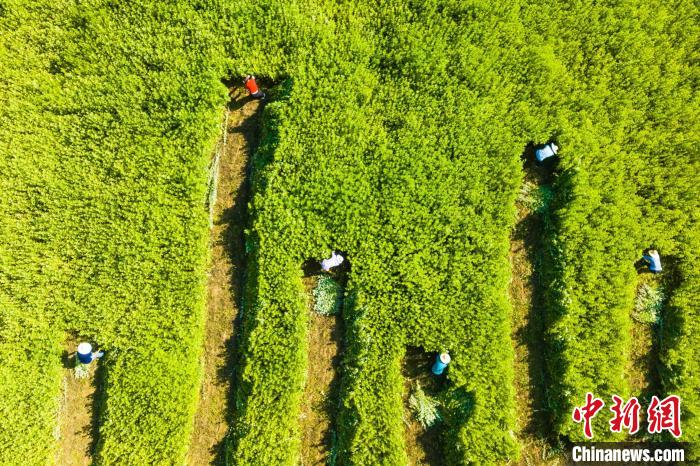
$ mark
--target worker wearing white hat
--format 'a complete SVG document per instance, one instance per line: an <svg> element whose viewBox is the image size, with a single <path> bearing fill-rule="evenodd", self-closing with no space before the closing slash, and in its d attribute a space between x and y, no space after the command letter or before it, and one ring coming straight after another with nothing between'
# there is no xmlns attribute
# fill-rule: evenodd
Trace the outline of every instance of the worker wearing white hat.
<svg viewBox="0 0 700 466"><path fill-rule="evenodd" d="M643 255L643 258L648 264L649 271L653 273L660 273L662 270L660 256L657 250L650 249L647 253Z"/></svg>
<svg viewBox="0 0 700 466"><path fill-rule="evenodd" d="M545 160L555 156L558 152L559 149L557 145L552 142L538 147L535 151L535 157L538 164L542 164Z"/></svg>
<svg viewBox="0 0 700 466"><path fill-rule="evenodd" d="M77 354L78 359L81 363L86 364L90 364L93 360L101 358L105 354L102 351L98 352L93 352L91 343L83 342L78 345Z"/></svg>
<svg viewBox="0 0 700 466"><path fill-rule="evenodd" d="M331 268L338 266L344 262L344 258L342 255L338 254L333 250L330 258L321 261L321 267L324 272L329 272Z"/></svg>

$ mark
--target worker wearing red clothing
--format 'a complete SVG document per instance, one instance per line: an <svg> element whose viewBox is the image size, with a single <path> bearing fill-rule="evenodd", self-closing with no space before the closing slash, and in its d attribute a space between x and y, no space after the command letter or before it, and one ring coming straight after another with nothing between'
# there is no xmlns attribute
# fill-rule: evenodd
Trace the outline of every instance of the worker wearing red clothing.
<svg viewBox="0 0 700 466"><path fill-rule="evenodd" d="M244 84L249 93L253 98L260 99L265 99L266 95L258 87L256 81L255 76L251 75L247 75L244 80Z"/></svg>

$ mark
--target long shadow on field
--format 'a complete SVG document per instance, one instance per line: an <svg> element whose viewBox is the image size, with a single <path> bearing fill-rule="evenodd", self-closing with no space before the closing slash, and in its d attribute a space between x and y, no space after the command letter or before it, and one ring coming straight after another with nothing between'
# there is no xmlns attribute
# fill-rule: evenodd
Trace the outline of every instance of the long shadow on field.
<svg viewBox="0 0 700 466"><path fill-rule="evenodd" d="M404 419L405 427L404 432L410 464L418 464L434 466L440 466L445 464L443 450L444 426L439 423L426 429L422 428L414 418L408 405L408 399L416 384L420 384L420 386L428 396L434 397L448 385L445 376L436 376L432 374L431 369L436 353L426 353L423 348L408 346L402 364L402 374L404 378Z"/></svg>
<svg viewBox="0 0 700 466"><path fill-rule="evenodd" d="M243 287L245 282L246 258L244 230L248 224L247 206L250 189L250 180L251 160L260 140L260 127L263 105L257 105L254 111L244 117L237 126L228 126L229 138L227 151L238 150L240 148L231 146L240 143L240 138L233 137L237 134L242 135L244 143L240 150L241 155L233 154L245 158L244 178L240 183L232 206L221 213L216 222L217 225L226 225L218 241L222 244L231 263L230 288L233 300L241 310ZM236 391L235 376L239 357L238 350L239 344L241 311L238 313L231 336L225 343L225 363L217 373L217 380L228 387L226 410L226 420L230 427L235 417L235 395ZM253 99L237 91L228 106L230 111L239 111ZM213 464L226 464L226 445L229 437L227 436L214 447L215 458Z"/></svg>
<svg viewBox="0 0 700 466"><path fill-rule="evenodd" d="M97 457L99 441L100 421L105 399L104 384L106 373L106 362L95 362L97 365L92 383L95 389L90 401L92 405L92 417L89 429L89 433L91 440L89 447L89 451L93 458Z"/></svg>
<svg viewBox="0 0 700 466"><path fill-rule="evenodd" d="M307 276L302 279L309 298L308 363L307 380L302 401L302 414L300 424L302 435L302 443L301 452L302 464L324 464L332 462L332 454L336 446L337 426L336 421L340 405L340 367L343 355L344 324L342 310L348 301L345 296L341 302L341 311L335 315L329 316L316 314L313 309L314 305L313 291L318 282L317 277ZM343 290L347 289L349 261L345 261L343 265L334 269L330 276L338 282ZM308 262L301 268L305 271L320 269L320 265L316 268L312 263L319 264L316 259Z"/></svg>
<svg viewBox="0 0 700 466"><path fill-rule="evenodd" d="M514 337L517 345L525 348L529 387L519 387L527 393L527 405L526 413L521 413L524 417L523 433L529 437L549 441L549 427L550 421L546 406L546 356L544 346L545 337L546 281L543 273L546 266L544 253L546 246L546 224L548 216L547 207L538 212L518 206L521 212L512 237L513 244L522 244L525 260L530 263L531 273L527 276L527 268L519 270L515 264L514 273L522 273L524 295L515 301L527 303L527 309L515 311L522 313L515 327ZM534 163L534 146L527 146L524 156L525 182L538 187L551 186L554 180L552 168L544 168Z"/></svg>
<svg viewBox="0 0 700 466"><path fill-rule="evenodd" d="M643 406L649 406L652 396L663 393L663 381L665 369L660 360L662 349L662 342L672 340L672 335L679 327L679 318L668 305L669 299L680 282L681 278L678 270L678 258L671 256L664 256L664 272L658 275L650 272L646 264L641 261L635 265L638 271L637 288L643 285L659 286L663 289L665 296L661 310L659 321L655 323L642 323L632 317L632 342L630 355L629 380L633 395L637 396ZM647 432L647 420L644 416L640 421L640 432ZM641 437L646 440L653 440L653 437L649 438Z"/></svg>

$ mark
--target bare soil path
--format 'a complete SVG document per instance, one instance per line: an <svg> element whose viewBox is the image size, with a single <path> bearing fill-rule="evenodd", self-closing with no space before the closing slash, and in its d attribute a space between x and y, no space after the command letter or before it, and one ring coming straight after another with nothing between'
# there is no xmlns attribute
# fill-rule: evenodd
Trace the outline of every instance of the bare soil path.
<svg viewBox="0 0 700 466"><path fill-rule="evenodd" d="M562 459L553 452L548 437L548 418L545 411L545 394L544 307L543 287L537 274L542 262L544 220L543 212L537 212L538 199L542 199L539 188L552 183L551 174L546 169L533 165L531 156L525 166L525 176L522 193L517 202L517 222L511 237L510 257L512 276L509 288L510 299L513 306L512 325L512 337L515 353L515 381L518 436L521 446L521 458L518 464L529 465L561 464Z"/></svg>
<svg viewBox="0 0 700 466"><path fill-rule="evenodd" d="M56 464L63 466L80 466L92 464L92 456L95 445L97 424L96 413L96 404L97 388L100 377L97 361L88 366L87 377L77 379L74 370L76 363L75 355L77 348L77 341L71 341L66 344L63 356L63 375L58 427L55 434L58 444Z"/></svg>
<svg viewBox="0 0 700 466"><path fill-rule="evenodd" d="M663 391L659 367L660 323L642 322L636 319L634 309L631 313L631 344L629 360L626 370L626 376L630 386L630 396L636 396L644 407L648 406L653 395L659 396ZM673 261L667 261L664 273L660 275L644 272L637 274L637 290L646 285L663 290L667 297L673 288L674 279L673 268ZM640 433L630 437L629 441L649 440L649 435L645 433L647 428L646 415L641 415L640 420ZM659 315L663 321L663 306Z"/></svg>
<svg viewBox="0 0 700 466"><path fill-rule="evenodd" d="M433 361L430 354L424 352L421 348L409 347L404 358L402 369L404 380L404 416L406 449L410 466L440 466L444 463L441 449L440 434L440 424L425 429L415 418L409 406L409 398L417 382L428 396L433 396L439 389L441 380L432 374L431 369Z"/></svg>
<svg viewBox="0 0 700 466"><path fill-rule="evenodd" d="M247 218L248 183L247 178L250 159L259 139L260 118L262 107L259 101L248 98L242 90L234 89L229 110L226 144L221 155L213 226L210 233L211 258L208 281L207 312L203 359L203 378L188 458L188 465L222 464L223 460L225 439L231 419L231 404L235 338L234 326L238 313L245 262L244 238L243 234Z"/></svg>
<svg viewBox="0 0 700 466"><path fill-rule="evenodd" d="M627 377L630 384L631 395L643 399L649 398L653 395L660 393L660 382L656 368L658 362L657 331L655 324L639 322L632 316L631 343L631 351L629 363L627 369ZM645 284L657 286L663 282L652 274L644 273L638 275L637 286L639 287Z"/></svg>
<svg viewBox="0 0 700 466"><path fill-rule="evenodd" d="M300 422L302 434L302 466L326 465L332 453L332 446L334 442L334 422L337 412L339 374L338 370L341 359L343 324L341 315L325 316L316 314L313 310L313 298L312 291L316 284L318 277L304 277L304 283L308 297L309 320L308 341L308 365L306 385L302 401Z"/></svg>

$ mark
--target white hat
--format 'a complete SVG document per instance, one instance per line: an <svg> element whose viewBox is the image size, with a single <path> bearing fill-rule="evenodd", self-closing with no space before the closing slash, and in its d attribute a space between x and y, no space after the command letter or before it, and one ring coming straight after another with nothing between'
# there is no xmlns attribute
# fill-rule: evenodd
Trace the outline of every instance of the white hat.
<svg viewBox="0 0 700 466"><path fill-rule="evenodd" d="M91 344L86 342L83 342L78 345L78 350L77 348L78 353L83 354L90 354L92 350L92 348Z"/></svg>

